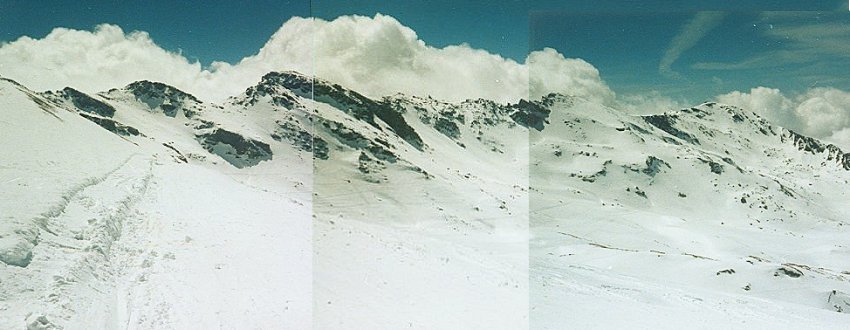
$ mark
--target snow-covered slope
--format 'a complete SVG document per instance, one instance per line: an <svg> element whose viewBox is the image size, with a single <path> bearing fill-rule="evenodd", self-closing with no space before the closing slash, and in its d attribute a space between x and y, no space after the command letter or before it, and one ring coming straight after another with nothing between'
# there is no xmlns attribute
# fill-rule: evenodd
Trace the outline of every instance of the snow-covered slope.
<svg viewBox="0 0 850 330"><path fill-rule="evenodd" d="M509 118L493 114L494 103L481 101L455 105L430 100L400 96L379 100L368 99L349 89L292 72L267 74L259 84L227 102L224 108L231 112L264 113L278 118L273 138L314 153L313 190L313 277L314 293L313 326L317 328L450 328L455 326L523 328L527 325L528 302L527 271L527 133ZM502 166L494 167L490 161L498 161ZM506 145L498 140L506 138L511 142Z"/></svg>
<svg viewBox="0 0 850 330"><path fill-rule="evenodd" d="M632 323L658 327L640 311L667 306L656 301L686 295L685 303L671 306L666 325L679 328L700 311L708 311L704 324L736 325L742 322L765 327L784 324L838 326L846 316L834 312L846 310L847 272L846 206L847 156L839 149L773 125L742 109L709 103L689 109L638 117L575 97L552 94L540 100L505 106L481 99L455 104L400 95L373 101L341 86L288 72L267 75L261 88L267 104L282 104L292 109L308 109L309 129L315 133L314 196L314 320L319 327L387 326L448 327L452 326L560 328L569 322L604 328ZM601 316L615 304L635 312L616 319ZM770 311L776 320L759 319L765 301L782 306ZM618 295L622 290L645 293L646 301ZM586 299L587 292L595 292L597 299ZM361 313L365 301L372 312ZM576 268L600 273L581 274ZM564 282L573 273L578 280Z"/></svg>
<svg viewBox="0 0 850 330"><path fill-rule="evenodd" d="M86 95L69 88L57 92L35 93L9 80L0 81L0 138L3 156L0 166L0 213L2 217L0 255L0 329L105 329L138 328L145 329L309 327L311 322L312 288L310 201L311 168L308 153L272 158L271 153L293 150L285 145L269 146L266 141L252 138L263 127L212 122L206 117L225 116L220 107L202 104L189 95L162 84L141 82L97 95ZM239 167L264 163L244 172Z"/></svg>
<svg viewBox="0 0 850 330"><path fill-rule="evenodd" d="M476 99L455 103L401 94L373 100L347 87L292 72L271 72L253 87L221 104L209 104L166 84L143 81L90 96L71 88L38 94L10 81L0 81L4 161L0 170L3 218L0 251L3 294L0 327L131 328L304 328L339 329L380 328L679 328L688 326L841 328L849 319L850 303L847 186L850 175L850 157L840 149L778 127L745 110L713 103L655 115L636 116L576 97L557 94L509 105Z"/></svg>
<svg viewBox="0 0 850 330"><path fill-rule="evenodd" d="M531 268L532 325L536 328L558 328L569 321L581 328L596 326L654 328L725 325L764 328L841 328L848 320L845 307L850 276L847 193L848 178L847 155L836 148L773 125L743 109L711 103L688 109L649 116L633 116L576 98L555 96L550 99L552 112L544 131L531 131ZM598 315L615 306L622 314L615 318L580 318L578 323L569 315Z"/></svg>

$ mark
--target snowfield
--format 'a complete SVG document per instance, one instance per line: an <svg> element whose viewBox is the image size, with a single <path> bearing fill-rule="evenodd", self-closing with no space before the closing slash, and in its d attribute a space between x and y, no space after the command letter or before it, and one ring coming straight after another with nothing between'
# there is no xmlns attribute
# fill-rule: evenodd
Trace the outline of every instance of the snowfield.
<svg viewBox="0 0 850 330"><path fill-rule="evenodd" d="M2 294L0 328L65 329L309 328L311 323L312 249L309 163L278 164L277 169L291 169L286 173L267 171L263 174L276 176L275 187L286 190L269 190L228 165L185 163L173 159L173 151L151 141L136 140L112 134L75 113L52 105L50 101L8 81L1 81L0 96L4 117L2 132L4 159L2 170L3 250L4 262L0 276ZM166 135L168 127L157 133Z"/></svg>
<svg viewBox="0 0 850 330"><path fill-rule="evenodd" d="M205 103L173 87L147 80L91 95L71 89L37 93L9 80L0 80L0 324L1 329L633 329L724 328L777 329L844 329L850 322L850 209L847 205L850 153L777 126L744 109L713 103L650 115L634 115L574 96L551 94L540 99L503 104L481 99L455 103L398 94L378 100L362 96L351 88L292 72L272 72L254 86L220 104Z"/></svg>

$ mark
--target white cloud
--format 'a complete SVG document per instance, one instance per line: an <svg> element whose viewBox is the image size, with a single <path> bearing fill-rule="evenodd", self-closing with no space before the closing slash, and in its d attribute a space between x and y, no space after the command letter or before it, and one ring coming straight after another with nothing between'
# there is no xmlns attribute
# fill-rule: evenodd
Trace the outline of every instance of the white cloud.
<svg viewBox="0 0 850 330"><path fill-rule="evenodd" d="M521 98L534 97L551 92L573 94L604 102L611 102L615 95L602 80L597 69L583 60L566 58L552 49L532 52L524 64L464 45L435 48L420 40L414 31L388 16L378 14L374 17L344 16L331 21L317 19L293 18L283 24L258 53L233 65L217 62L206 69L178 54L161 49L145 32L126 33L115 25L100 25L91 32L58 28L42 39L21 38L13 42L0 45L0 74L38 90L58 89L70 85L90 93L126 85L133 81L144 79L159 81L173 85L206 100L219 101L228 96L238 94L258 81L263 74L271 71L294 70L318 76L357 90L369 96L378 97L399 92L430 96L451 101L473 98L486 98L504 102L514 102Z"/></svg>
<svg viewBox="0 0 850 330"><path fill-rule="evenodd" d="M207 79L210 73L202 71L199 63L191 63L181 56L164 50L155 44L145 32L124 33L119 27L112 25L98 25L93 32L56 28L43 39L34 39L23 37L13 42L0 45L0 74L36 89L58 89L70 85L90 91L97 91L115 87L120 87L130 82L141 79L150 79L166 81L180 87L187 88L194 85L196 81Z"/></svg>
<svg viewBox="0 0 850 330"><path fill-rule="evenodd" d="M794 111L796 104L777 89L764 87L758 87L750 89L749 93L735 91L715 97L718 102L737 106L750 111L756 112L761 116L766 118L772 122L781 126L796 130L801 130L801 122Z"/></svg>
<svg viewBox="0 0 850 330"><path fill-rule="evenodd" d="M850 128L843 128L843 129L833 132L832 135L824 139L838 146L845 152L850 152Z"/></svg>
<svg viewBox="0 0 850 330"><path fill-rule="evenodd" d="M698 12L695 17L686 24L672 40L664 54L659 64L659 73L668 77L674 78L678 78L680 75L671 68L672 64L686 51L691 48L710 31L719 25L725 15L723 12Z"/></svg>
<svg viewBox="0 0 850 330"><path fill-rule="evenodd" d="M730 104L754 111L780 125L800 132L807 135L844 145L850 145L850 93L834 88L814 88L795 96L787 96L777 89L762 87L752 88L749 93L737 91L715 97L718 102Z"/></svg>
<svg viewBox="0 0 850 330"><path fill-rule="evenodd" d="M547 48L543 50L530 53L526 62L530 70L529 85L529 90L532 98L537 98L553 91L575 95L584 96L591 100L605 104L610 104L614 101L615 95L600 77L599 72L594 66L581 59L568 59L553 49Z"/></svg>
<svg viewBox="0 0 850 330"><path fill-rule="evenodd" d="M799 104L794 111L799 117L804 119L805 131L816 136L826 137L831 135L835 132L850 127L850 93L832 88L815 88L798 97Z"/></svg>
<svg viewBox="0 0 850 330"><path fill-rule="evenodd" d="M634 94L624 95L619 98L620 108L632 114L641 115L657 114L682 109L690 105L687 101L679 100L675 100L669 97L664 96L657 91L652 91L642 94Z"/></svg>

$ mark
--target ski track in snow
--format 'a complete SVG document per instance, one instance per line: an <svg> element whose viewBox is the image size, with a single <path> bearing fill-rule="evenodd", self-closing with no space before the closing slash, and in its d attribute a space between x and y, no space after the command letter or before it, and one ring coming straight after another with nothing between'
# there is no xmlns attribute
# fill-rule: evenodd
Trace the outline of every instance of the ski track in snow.
<svg viewBox="0 0 850 330"><path fill-rule="evenodd" d="M281 202L279 196L264 194L240 184L232 179L209 170L169 164L155 167L157 175L148 193L138 205L137 212L127 229L128 235L119 242L115 264L118 275L111 310L103 310L80 320L81 326L105 319L115 320L115 327L131 329L177 329L200 328L238 329L299 328L309 327L311 299L309 245L309 209Z"/></svg>
<svg viewBox="0 0 850 330"><path fill-rule="evenodd" d="M7 301L3 307L8 311L1 320L0 324L18 327L26 316L27 324L38 323L52 324L51 319L66 321L70 319L78 312L87 309L96 302L91 297L107 292L114 275L109 266L111 258L110 254L115 241L120 238L127 217L133 213L133 206L145 192L150 178L149 160L134 154L112 170L95 179L90 179L65 193L60 203L51 208L41 222L43 230L39 237L39 244L33 248L33 259L28 266L14 270L25 276L9 277L11 283L4 283L6 291L18 291L17 301ZM13 316L22 317L16 320Z"/></svg>
<svg viewBox="0 0 850 330"><path fill-rule="evenodd" d="M294 328L310 327L311 277L309 205L294 203L275 194L247 187L231 178L200 166L182 166L133 156L111 172L67 193L63 203L45 223L53 234L43 233L41 243L35 247L33 263L19 271L30 273L29 277L12 278L15 282L4 282L4 292L16 291L18 301L4 301L0 328L20 328L24 321L35 328L57 326L67 329L180 329L196 328L243 329Z"/></svg>

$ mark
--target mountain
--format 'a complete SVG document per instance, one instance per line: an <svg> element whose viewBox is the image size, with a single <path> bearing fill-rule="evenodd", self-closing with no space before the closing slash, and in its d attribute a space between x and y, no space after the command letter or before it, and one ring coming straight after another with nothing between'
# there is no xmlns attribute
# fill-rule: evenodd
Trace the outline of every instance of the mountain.
<svg viewBox="0 0 850 330"><path fill-rule="evenodd" d="M0 169L0 205L6 218L0 230L1 327L6 328L161 327L428 328L680 328L698 323L732 326L841 328L850 310L847 186L850 175L850 156L841 149L775 125L747 110L711 102L680 110L634 115L572 95L556 94L508 105L481 99L456 103L399 94L373 100L348 87L294 72L270 72L250 88L220 104L207 103L172 86L146 80L92 95L71 88L38 94L10 80L0 81L0 140L7 160Z"/></svg>
<svg viewBox="0 0 850 330"><path fill-rule="evenodd" d="M562 98L554 102L549 127L530 135L532 160L531 169L531 298L543 329L571 321L553 309L572 300L578 315L597 315L614 305L625 317L608 320L610 327L683 327L694 320L702 324L738 324L742 322L759 327L797 326L835 328L843 317L834 311L846 311L846 298L836 299L836 294L847 291L848 274L846 228L849 213L845 205L848 181L847 154L836 148L772 124L753 113L738 108L709 102L691 108L645 116L633 116L576 98ZM592 320L582 320L577 327L593 327ZM651 305L655 318L641 317ZM810 318L832 319L822 324Z"/></svg>
<svg viewBox="0 0 850 330"><path fill-rule="evenodd" d="M68 88L61 91L38 93L5 79L0 82L0 107L3 111L1 135L4 160L0 168L2 223L0 227L0 329L107 329L131 327L148 329L227 326L241 328L300 327L310 322L312 270L310 222L310 155L274 142L263 130L262 137L255 137L264 126L237 123L211 120L227 117L219 106L206 104L168 85L141 81L119 89L90 95ZM272 158L274 153L291 155Z"/></svg>

